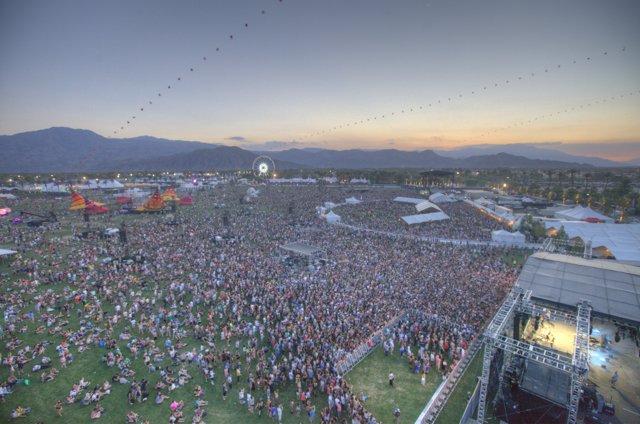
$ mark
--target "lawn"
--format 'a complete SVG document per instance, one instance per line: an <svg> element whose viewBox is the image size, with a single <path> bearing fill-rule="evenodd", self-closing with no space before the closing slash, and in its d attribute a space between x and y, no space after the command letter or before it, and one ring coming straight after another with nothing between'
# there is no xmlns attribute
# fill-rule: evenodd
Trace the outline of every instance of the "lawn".
<svg viewBox="0 0 640 424"><path fill-rule="evenodd" d="M483 350L479 349L474 358L461 378L437 419L435 424L443 424L458 423L465 409L469 398L473 392L477 383L479 377L482 373L482 366Z"/></svg>
<svg viewBox="0 0 640 424"><path fill-rule="evenodd" d="M407 423L415 421L439 385L442 381L442 375L432 370L427 377L426 386L421 386L421 375L409 372L408 359L400 357L396 350L395 355L385 356L382 349L378 348L350 372L346 376L347 381L352 385L354 394L359 395L362 391L369 397L364 406L382 423L394 423L393 411L398 406L401 411L401 422ZM390 371L394 373L395 377L394 387L390 387L388 381L388 375Z"/></svg>
<svg viewBox="0 0 640 424"><path fill-rule="evenodd" d="M90 422L89 416L92 406L83 406L80 402L86 391L81 392L75 403L68 405L64 402L72 387L83 378L90 382L89 390L106 380L110 382L112 377L120 371L117 367L108 367L101 359L108 350L93 343L88 351L80 353L76 345L69 348L75 359L67 368L61 369L55 349L63 340L59 332L36 334L34 330L43 323L38 321L22 320L17 328L26 327L26 331L20 334L21 344L14 352L26 346L33 346L40 341L47 340L52 343L46 348L45 355L53 359L52 365L61 371L53 381L46 383L40 382L40 372L29 372L36 361L26 364L13 393L0 403L0 422L10 422L10 412L18 406L31 407L31 415L16 421L24 423L81 423ZM271 421L265 415L261 418L248 412L247 407L239 404L238 395L239 387L247 387L248 370L244 369L244 360L240 384L235 381L225 401L222 397L223 368L219 363L215 368L215 385L206 383L202 374L195 365L184 364L192 377L191 382L169 393L169 399L157 406L154 401L156 391L153 387L160 377L158 372L152 373L147 370L140 354L136 359L127 347L128 341L118 339L118 345L125 357L131 360L130 369L136 372L135 380L140 381L143 377L149 380L148 391L150 395L147 401L129 406L127 399L128 384L112 383L111 393L105 396L99 404L106 410L99 422L124 422L127 412L132 410L151 423L167 423L170 413L169 405L172 400L185 401L184 416L186 423L192 422L195 399L193 388L197 383L205 388L205 395L202 399L209 402L205 423L255 423ZM36 293L49 290L56 292L72 289L67 282L43 285L29 293L24 291L24 287L16 282L26 274L14 275L7 261L0 264L0 273L5 273L0 288L0 294L9 295L20 292L25 300L31 299ZM284 404L283 423L308 422L304 408L299 418L289 413L289 404L295 393L294 385L288 384L286 388L280 389L280 397ZM64 329L75 331L93 319L89 316L78 317L74 308ZM327 405L326 394L312 400L317 409L315 422L319 422L320 411ZM62 230L46 233L46 238L70 235L69 223L63 221ZM200 350L200 341L189 336L182 340L188 345L179 352L193 349ZM136 337L137 331L127 328L126 320L122 320L114 329L114 336L129 330ZM9 352L6 345L10 338L6 336L0 339L0 360L6 358ZM63 270L69 249L60 248L55 255ZM183 364L175 364L167 357L158 366L171 368L176 374ZM55 404L58 399L64 403L63 417L56 416ZM5 381L9 375L9 367L3 365L0 369L0 381ZM104 312L113 312L113 305L102 304ZM35 253L31 249L24 257L35 257ZM256 399L263 397L263 392L256 392ZM227 348L231 352L236 350L233 345ZM167 283L158 281L158 286L162 287ZM150 284L144 291L154 290ZM31 303L25 310L34 310ZM71 239L72 244L83 242Z"/></svg>
<svg viewBox="0 0 640 424"><path fill-rule="evenodd" d="M522 267L528 258L534 251L527 249L513 249L504 254L502 258L504 262L508 265L515 267Z"/></svg>

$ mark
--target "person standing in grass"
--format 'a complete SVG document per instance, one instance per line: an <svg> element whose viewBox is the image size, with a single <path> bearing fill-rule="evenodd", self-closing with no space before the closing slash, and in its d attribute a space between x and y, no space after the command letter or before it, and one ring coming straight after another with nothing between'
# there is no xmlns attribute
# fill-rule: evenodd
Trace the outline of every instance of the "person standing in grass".
<svg viewBox="0 0 640 424"><path fill-rule="evenodd" d="M393 372L390 371L388 376L389 382L389 386L392 387L394 386L394 381L395 377L393 373Z"/></svg>

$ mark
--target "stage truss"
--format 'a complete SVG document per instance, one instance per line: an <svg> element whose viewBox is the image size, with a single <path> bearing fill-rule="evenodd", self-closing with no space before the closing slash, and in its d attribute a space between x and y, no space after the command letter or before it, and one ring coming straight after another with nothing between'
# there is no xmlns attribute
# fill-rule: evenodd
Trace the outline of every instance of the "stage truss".
<svg viewBox="0 0 640 424"><path fill-rule="evenodd" d="M477 423L483 423L486 413L486 405L488 393L492 361L498 350L503 351L504 357L499 375L499 381L498 396L502 396L502 391L504 372L514 355L539 363L544 366L553 368L570 375L571 383L567 423L575 424L577 419L581 387L587 376L589 355L589 342L591 307L588 302L584 300L577 304L577 311L575 315L552 308L544 308L534 303L531 299L531 291L516 287L509 293L484 333L484 342L483 369L480 381L480 391L477 415ZM547 347L535 345L509 336L513 326L514 317L515 313L528 315L532 317L543 316L552 321L560 321L576 326L576 332L573 355L569 356Z"/></svg>

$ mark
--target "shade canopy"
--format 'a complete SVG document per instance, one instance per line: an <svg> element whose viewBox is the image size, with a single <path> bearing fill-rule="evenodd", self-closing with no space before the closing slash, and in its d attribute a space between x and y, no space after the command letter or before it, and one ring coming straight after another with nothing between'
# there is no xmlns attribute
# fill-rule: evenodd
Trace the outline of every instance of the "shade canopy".
<svg viewBox="0 0 640 424"><path fill-rule="evenodd" d="M603 222L612 223L615 221L613 219L605 215L599 213L595 211L589 207L583 207L579 205L576 207L556 212L555 214L557 218L568 220L583 221L588 220L592 222Z"/></svg>
<svg viewBox="0 0 640 424"><path fill-rule="evenodd" d="M558 231L562 226L570 239L578 237L584 242L591 242L592 248L605 247L610 251L617 260L632 262L640 264L640 224L614 224L608 223L594 224L578 221L545 221L545 227L549 230L553 228Z"/></svg>
<svg viewBox="0 0 640 424"><path fill-rule="evenodd" d="M432 213L419 214L415 215L403 216L402 219L409 225L419 224L424 223L445 220L449 219L449 217L446 213L442 212L434 212Z"/></svg>
<svg viewBox="0 0 640 424"><path fill-rule="evenodd" d="M528 258L516 284L523 289L532 291L532 297L567 306L574 307L583 299L589 301L594 312L640 324L640 267L624 264L608 260L590 260L573 256L555 254L544 252L537 252Z"/></svg>

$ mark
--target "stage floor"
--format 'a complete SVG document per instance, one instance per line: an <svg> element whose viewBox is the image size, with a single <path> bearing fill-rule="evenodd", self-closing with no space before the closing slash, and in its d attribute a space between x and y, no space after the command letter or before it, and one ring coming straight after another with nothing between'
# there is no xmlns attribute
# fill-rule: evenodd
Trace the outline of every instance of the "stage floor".
<svg viewBox="0 0 640 424"><path fill-rule="evenodd" d="M576 330L575 326L560 322L549 321L545 321L536 331L532 322L529 324L524 335L525 340L531 343L536 343L542 346L549 347L569 355L573 355L575 334Z"/></svg>
<svg viewBox="0 0 640 424"><path fill-rule="evenodd" d="M589 380L595 384L599 393L603 395L606 402L613 402L615 406L615 417L610 422L633 423L640 423L640 365L639 350L634 340L627 334L619 342L615 342L616 325L612 322L594 318L592 336L600 340L605 335L609 337L611 341L608 348L597 347L590 349ZM618 371L619 379L614 388L611 383L611 377L615 371Z"/></svg>

